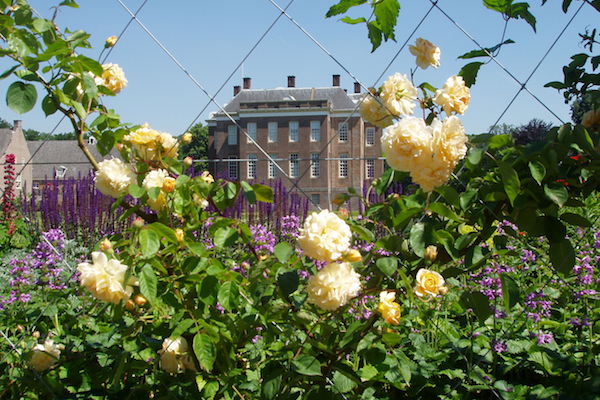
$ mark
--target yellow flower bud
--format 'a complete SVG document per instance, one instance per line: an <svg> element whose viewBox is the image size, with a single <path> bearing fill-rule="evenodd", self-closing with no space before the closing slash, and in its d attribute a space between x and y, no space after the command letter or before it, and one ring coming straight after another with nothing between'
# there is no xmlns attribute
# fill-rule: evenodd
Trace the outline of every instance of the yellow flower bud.
<svg viewBox="0 0 600 400"><path fill-rule="evenodd" d="M398 325L401 313L400 305L394 301L395 299L395 293L388 291L384 291L380 293L380 302L378 305L378 310L386 322L393 325Z"/></svg>
<svg viewBox="0 0 600 400"><path fill-rule="evenodd" d="M133 222L132 225L137 228L141 228L145 225L145 221L140 217L136 217Z"/></svg>
<svg viewBox="0 0 600 400"><path fill-rule="evenodd" d="M108 37L105 42L105 46L106 48L113 47L116 43L118 39L118 37L113 35Z"/></svg>
<svg viewBox="0 0 600 400"><path fill-rule="evenodd" d="M446 295L448 292L448 288L445 286L443 286L439 288L439 294L442 295Z"/></svg>
<svg viewBox="0 0 600 400"><path fill-rule="evenodd" d="M40 337L40 332L38 331L34 331L32 334L33 337L37 339Z"/></svg>
<svg viewBox="0 0 600 400"><path fill-rule="evenodd" d="M188 156L184 158L183 162L186 167L190 167L193 163L193 161L192 157Z"/></svg>
<svg viewBox="0 0 600 400"><path fill-rule="evenodd" d="M125 304L125 308L129 311L131 311L135 310L135 303L130 299L128 300L127 300Z"/></svg>
<svg viewBox="0 0 600 400"><path fill-rule="evenodd" d="M186 132L186 133L182 135L181 140L183 143L188 144L192 141L192 134L190 132Z"/></svg>
<svg viewBox="0 0 600 400"><path fill-rule="evenodd" d="M147 303L147 299L143 296L140 294L139 294L135 296L134 299L135 304L141 307L145 306Z"/></svg>
<svg viewBox="0 0 600 400"><path fill-rule="evenodd" d="M437 258L438 252L437 247L434 245L430 245L425 249L424 258L429 261L433 261Z"/></svg>
<svg viewBox="0 0 600 400"><path fill-rule="evenodd" d="M169 193L173 192L175 188L176 181L174 178L170 177L166 177L163 182L162 189L164 192Z"/></svg>
<svg viewBox="0 0 600 400"><path fill-rule="evenodd" d="M185 235L183 230L179 228L178 227L175 231L175 235L177 239L178 242L183 242L184 238Z"/></svg>
<svg viewBox="0 0 600 400"><path fill-rule="evenodd" d="M201 177L200 177L205 183L210 184L214 183L214 179L212 175L208 172L210 171L204 171L201 175Z"/></svg>
<svg viewBox="0 0 600 400"><path fill-rule="evenodd" d="M99 245L100 250L104 252L112 250L113 246L111 242L108 238L106 238L102 240Z"/></svg>
<svg viewBox="0 0 600 400"><path fill-rule="evenodd" d="M258 257L259 261L263 261L267 259L269 257L265 254L259 254Z"/></svg>
<svg viewBox="0 0 600 400"><path fill-rule="evenodd" d="M347 262L354 263L362 261L362 257L360 252L355 249L351 249L343 255L343 261Z"/></svg>

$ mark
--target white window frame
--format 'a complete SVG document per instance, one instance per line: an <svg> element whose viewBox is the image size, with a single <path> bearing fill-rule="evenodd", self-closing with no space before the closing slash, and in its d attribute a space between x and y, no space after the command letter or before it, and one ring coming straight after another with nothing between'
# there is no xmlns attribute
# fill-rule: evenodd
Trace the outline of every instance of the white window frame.
<svg viewBox="0 0 600 400"><path fill-rule="evenodd" d="M375 143L375 127L366 127L365 132L365 140L366 146L373 146Z"/></svg>
<svg viewBox="0 0 600 400"><path fill-rule="evenodd" d="M371 158L367 158L365 164L365 175L367 179L373 179L375 174L375 159Z"/></svg>
<svg viewBox="0 0 600 400"><path fill-rule="evenodd" d="M299 121L290 121L289 124L289 142L295 143L299 141Z"/></svg>
<svg viewBox="0 0 600 400"><path fill-rule="evenodd" d="M237 126L235 125L228 125L227 130L227 141L228 145L238 145Z"/></svg>
<svg viewBox="0 0 600 400"><path fill-rule="evenodd" d="M248 135L246 139L247 139L247 143L252 143L251 137L256 143L257 139L257 123L255 122L248 122L246 126L246 130Z"/></svg>
<svg viewBox="0 0 600 400"><path fill-rule="evenodd" d="M349 134L348 122L340 122L338 125L338 141L341 142L348 142Z"/></svg>
<svg viewBox="0 0 600 400"><path fill-rule="evenodd" d="M321 127L321 123L322 122L313 120L314 121L310 121L310 141L313 142L319 142L320 140Z"/></svg>
<svg viewBox="0 0 600 400"><path fill-rule="evenodd" d="M276 122L268 122L268 140L266 140L270 143L276 143L278 140L278 123Z"/></svg>
<svg viewBox="0 0 600 400"><path fill-rule="evenodd" d="M22 184L23 178L21 174L20 174L15 178L14 183L14 189L17 190L21 190L22 188ZM16 162L15 163L16 165Z"/></svg>
<svg viewBox="0 0 600 400"><path fill-rule="evenodd" d="M256 179L257 173L257 155L255 154L248 154L247 165L247 179Z"/></svg>
<svg viewBox="0 0 600 400"><path fill-rule="evenodd" d="M238 156L229 156L228 167L228 178L231 180L237 180L239 176L239 167L237 159L238 159Z"/></svg>
<svg viewBox="0 0 600 400"><path fill-rule="evenodd" d="M299 167L299 154L297 153L290 153L289 158L289 177L292 178L296 178L298 177L300 168Z"/></svg>
<svg viewBox="0 0 600 400"><path fill-rule="evenodd" d="M269 160L268 163L268 179L275 179L277 175L277 167L275 166L277 158L277 154L270 154L270 156L273 160L274 161Z"/></svg>
<svg viewBox="0 0 600 400"><path fill-rule="evenodd" d="M338 177L341 178L347 178L348 176L348 155L346 154L340 154L338 162Z"/></svg>
<svg viewBox="0 0 600 400"><path fill-rule="evenodd" d="M311 196L311 203L314 204L321 206L320 205L320 193L313 193L309 196ZM314 196L317 196L317 199L314 198ZM319 201L314 201L317 200Z"/></svg>
<svg viewBox="0 0 600 400"><path fill-rule="evenodd" d="M311 178L319 178L320 176L320 153L311 153Z"/></svg>

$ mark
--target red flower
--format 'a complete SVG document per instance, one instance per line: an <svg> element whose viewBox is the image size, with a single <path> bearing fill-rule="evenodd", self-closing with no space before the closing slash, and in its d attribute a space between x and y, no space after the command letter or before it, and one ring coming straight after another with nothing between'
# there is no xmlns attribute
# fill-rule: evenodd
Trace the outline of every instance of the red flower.
<svg viewBox="0 0 600 400"><path fill-rule="evenodd" d="M558 183L562 183L561 184L566 187L567 186L569 186L569 183L564 179L558 179L554 182Z"/></svg>

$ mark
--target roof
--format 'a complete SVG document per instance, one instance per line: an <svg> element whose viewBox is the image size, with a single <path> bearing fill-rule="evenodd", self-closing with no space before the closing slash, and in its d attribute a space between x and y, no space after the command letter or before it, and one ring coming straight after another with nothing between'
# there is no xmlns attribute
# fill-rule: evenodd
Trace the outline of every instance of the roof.
<svg viewBox="0 0 600 400"><path fill-rule="evenodd" d="M1 130L0 128L0 154L4 154L11 140L13 131L10 129L6 128L2 128Z"/></svg>
<svg viewBox="0 0 600 400"><path fill-rule="evenodd" d="M66 166L65 177L75 177L87 175L91 169L91 165L86 157L79 147L77 140L50 140L46 141L27 141L28 148L33 158L31 162L33 165L33 180L53 179L55 175L55 171L59 171ZM101 156L96 149L96 145L89 145L90 151L97 161L114 156L119 156L115 150L106 156Z"/></svg>
<svg viewBox="0 0 600 400"><path fill-rule="evenodd" d="M243 89L223 108L229 113L235 113L240 111L240 104L245 103L285 102L296 101L319 100L328 101L330 106L331 110L351 110L355 108L355 104L352 98L340 87L328 87L324 88L286 88L264 89Z"/></svg>

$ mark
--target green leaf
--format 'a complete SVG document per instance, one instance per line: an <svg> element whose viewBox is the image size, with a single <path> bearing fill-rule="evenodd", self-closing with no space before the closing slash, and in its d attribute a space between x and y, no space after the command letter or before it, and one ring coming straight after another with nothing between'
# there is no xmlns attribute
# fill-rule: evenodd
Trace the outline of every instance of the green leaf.
<svg viewBox="0 0 600 400"><path fill-rule="evenodd" d="M301 355L296 359L292 361L295 371L303 375L314 376L321 376L321 367L319 361L315 357L308 355Z"/></svg>
<svg viewBox="0 0 600 400"><path fill-rule="evenodd" d="M374 366L367 364L358 371L358 373L361 378L361 380L366 381L370 380L378 375L378 371Z"/></svg>
<svg viewBox="0 0 600 400"><path fill-rule="evenodd" d="M505 309L509 312L513 306L518 303L520 299L520 295L519 288L517 284L513 278L506 274L501 274L502 291Z"/></svg>
<svg viewBox="0 0 600 400"><path fill-rule="evenodd" d="M9 108L19 114L25 113L31 110L34 106L37 100L37 92L35 86L31 84L27 84L23 82L18 81L12 83L7 90L6 101Z"/></svg>
<svg viewBox="0 0 600 400"><path fill-rule="evenodd" d="M546 174L546 170L544 164L538 161L532 161L528 164L532 176L536 181L537 183L541 185L544 178Z"/></svg>
<svg viewBox="0 0 600 400"><path fill-rule="evenodd" d="M128 193L134 198L141 198L146 192L146 190L138 185L134 183L135 184L130 184L128 188Z"/></svg>
<svg viewBox="0 0 600 400"><path fill-rule="evenodd" d="M550 259L554 267L560 274L565 275L569 274L574 266L576 261L575 252L571 243L568 239L563 239L562 241L550 243L550 247L549 251Z"/></svg>
<svg viewBox="0 0 600 400"><path fill-rule="evenodd" d="M16 65L14 66L0 74L0 80L4 79L11 75L19 66L20 65Z"/></svg>
<svg viewBox="0 0 600 400"><path fill-rule="evenodd" d="M356 18L346 17L344 17L340 19L340 21L349 24L353 24L351 25L362 23L366 23L367 21L364 17Z"/></svg>
<svg viewBox="0 0 600 400"><path fill-rule="evenodd" d="M462 77L467 87L470 87L477 82L476 81L479 70L484 63L482 62L473 62L463 66L459 72L458 75Z"/></svg>
<svg viewBox="0 0 600 400"><path fill-rule="evenodd" d="M216 230L214 233L213 241L215 245L220 248L231 246L236 242L238 238L238 234L236 230L230 227L222 227Z"/></svg>
<svg viewBox="0 0 600 400"><path fill-rule="evenodd" d="M388 276L392 276L396 271L398 267L398 259L395 257L381 257L383 258L379 258L376 262L376 265L384 274Z"/></svg>
<svg viewBox="0 0 600 400"><path fill-rule="evenodd" d="M460 59L469 59L479 57L489 57L489 54L492 54L502 47L503 45L515 43L512 39L508 39L492 47L476 50L471 51L464 54L458 57Z"/></svg>
<svg viewBox="0 0 600 400"><path fill-rule="evenodd" d="M472 309L479 321L482 323L491 315L491 310L488 298L480 292L464 292L460 298L460 302L463 307Z"/></svg>
<svg viewBox="0 0 600 400"><path fill-rule="evenodd" d="M350 223L349 225L352 232L356 233L358 235L360 239L368 242L372 242L375 241L375 236L372 231L371 231L365 227L356 223Z"/></svg>
<svg viewBox="0 0 600 400"><path fill-rule="evenodd" d="M37 18L33 20L33 27L36 32L41 33L45 32L49 30L54 29L54 25L51 21L39 18Z"/></svg>
<svg viewBox="0 0 600 400"><path fill-rule="evenodd" d="M261 202L272 203L274 198L274 194L272 188L268 186L259 184L253 184L252 187L256 196L257 200Z"/></svg>
<svg viewBox="0 0 600 400"><path fill-rule="evenodd" d="M486 148L476 147L471 147L468 153L467 158L470 163L474 165L478 165L481 162L483 155L487 149Z"/></svg>
<svg viewBox="0 0 600 400"><path fill-rule="evenodd" d="M299 285L299 277L297 271L293 270L294 271L289 271L278 274L277 278L277 282L285 298L297 290Z"/></svg>
<svg viewBox="0 0 600 400"><path fill-rule="evenodd" d="M261 376L262 380L261 391L262 395L268 400L275 398L279 393L282 381L282 375L285 370L282 366L277 363L273 362L269 362L261 371Z"/></svg>
<svg viewBox="0 0 600 400"><path fill-rule="evenodd" d="M190 319L185 319L183 320L178 322L175 328L171 334L170 337L171 339L175 339L181 336L188 331L188 329L194 325L194 320Z"/></svg>
<svg viewBox="0 0 600 400"><path fill-rule="evenodd" d="M459 196L458 192L453 188L449 186L440 186L435 189L435 191L439 193L449 204L456 208L460 207Z"/></svg>
<svg viewBox="0 0 600 400"><path fill-rule="evenodd" d="M493 150L498 149L504 147L508 145L512 142L511 136L506 134L502 134L500 135L493 135L490 139L488 143L489 143L489 148Z"/></svg>
<svg viewBox="0 0 600 400"><path fill-rule="evenodd" d="M154 231L163 238L165 238L173 243L177 243L178 241L174 230L171 228L163 224L158 222L155 222L148 225L148 228L153 230Z"/></svg>
<svg viewBox="0 0 600 400"><path fill-rule="evenodd" d="M426 245L427 238L428 234L427 227L424 223L420 222L413 225L410 232L409 240L414 253L420 257L424 257L423 256Z"/></svg>
<svg viewBox="0 0 600 400"><path fill-rule="evenodd" d="M209 373L212 369L217 355L217 351L216 346L212 337L205 333L199 333L194 336L193 342L193 346L194 352L199 363L201 367Z"/></svg>
<svg viewBox="0 0 600 400"><path fill-rule="evenodd" d="M368 32L368 36L370 40L372 45L372 49L371 52L373 52L380 46L383 39L383 34L382 32L372 20L371 22L367 23Z"/></svg>
<svg viewBox="0 0 600 400"><path fill-rule="evenodd" d="M367 0L341 0L340 2L330 7L330 8L326 14L327 18L344 13L352 7L363 4L367 2Z"/></svg>
<svg viewBox="0 0 600 400"><path fill-rule="evenodd" d="M386 40L394 38L394 31L399 13L400 5L398 0L378 0L372 4L374 14L379 28L382 32Z"/></svg>
<svg viewBox="0 0 600 400"><path fill-rule="evenodd" d="M286 242L281 242L276 245L274 249L274 253L276 257L279 261L280 262L284 264L288 261L291 255L293 254L294 250L290 244Z"/></svg>
<svg viewBox="0 0 600 400"><path fill-rule="evenodd" d="M251 185L244 181L241 181L240 183L243 191L246 198L250 204L255 204L257 199L256 200L256 195L253 190Z"/></svg>
<svg viewBox="0 0 600 400"><path fill-rule="evenodd" d="M430 204L429 209L430 211L454 221L458 222L462 222L463 220L447 206L445 204L437 202L435 202Z"/></svg>
<svg viewBox="0 0 600 400"><path fill-rule="evenodd" d="M156 304L157 286L157 278L153 268L150 264L145 264L142 268L139 278L139 285L141 294L152 304Z"/></svg>
<svg viewBox="0 0 600 400"><path fill-rule="evenodd" d="M564 206L564 205L568 199L568 192L565 187L561 184L557 183L553 183L544 185L544 192L547 197L556 204L560 207Z"/></svg>
<svg viewBox="0 0 600 400"><path fill-rule="evenodd" d="M231 312L238 304L239 300L239 291L238 286L234 282L228 281L223 284L219 289L217 296L218 301L222 307Z"/></svg>
<svg viewBox="0 0 600 400"><path fill-rule="evenodd" d="M520 181L517 173L512 166L505 162L498 162L503 184L504 185L504 189L510 201L511 205L514 205L514 201L520 191Z"/></svg>
<svg viewBox="0 0 600 400"><path fill-rule="evenodd" d="M572 213L565 213L561 215L560 214L560 219L572 225L583 227L588 227L592 226L591 222L586 218L578 214Z"/></svg>
<svg viewBox="0 0 600 400"><path fill-rule="evenodd" d="M54 114L57 110L56 104L54 102L52 98L49 94L43 98L41 105L42 109L44 112L46 116L48 116Z"/></svg>
<svg viewBox="0 0 600 400"><path fill-rule="evenodd" d="M333 379L332 380L334 385L336 389L339 393L347 393L353 390L357 385L355 381L347 377L346 375L339 371L335 371L333 375Z"/></svg>
<svg viewBox="0 0 600 400"><path fill-rule="evenodd" d="M160 248L160 238L156 232L152 230L148 229L143 229L139 235L139 239L142 255L144 258L148 258L156 254Z"/></svg>

